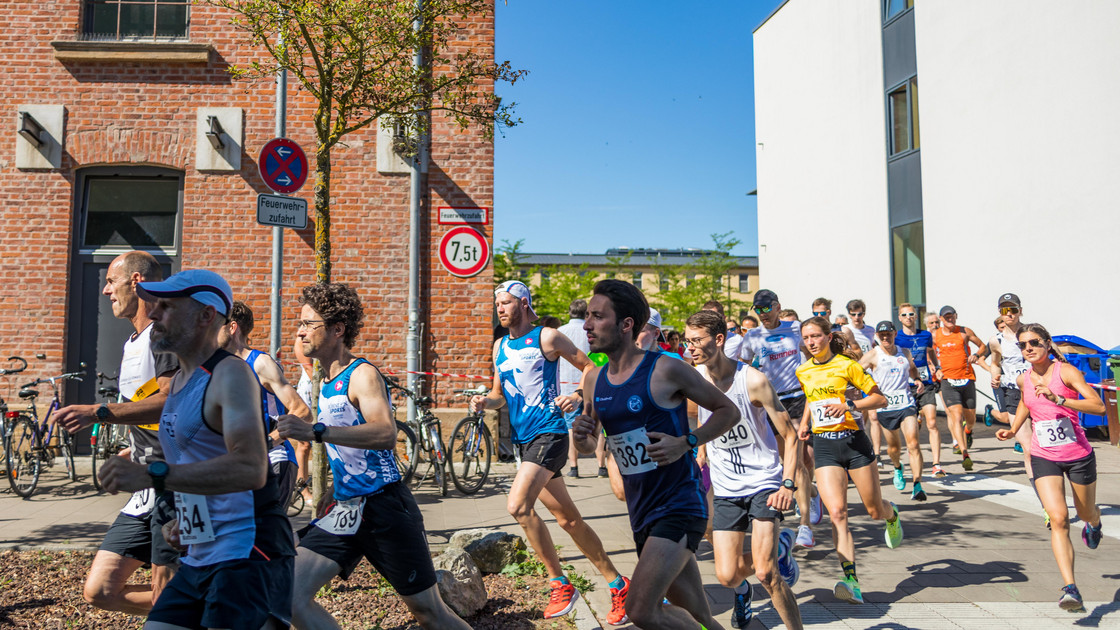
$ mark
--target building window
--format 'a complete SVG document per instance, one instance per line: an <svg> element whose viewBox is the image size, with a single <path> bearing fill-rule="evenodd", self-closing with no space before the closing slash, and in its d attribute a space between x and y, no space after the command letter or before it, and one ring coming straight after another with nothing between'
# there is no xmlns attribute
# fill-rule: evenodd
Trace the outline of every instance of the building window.
<svg viewBox="0 0 1120 630"><path fill-rule="evenodd" d="M906 10L913 8L914 4L914 0L885 0L885 20L890 20L890 19Z"/></svg>
<svg viewBox="0 0 1120 630"><path fill-rule="evenodd" d="M915 77L888 93L888 103L890 114L891 131L890 146L892 155L920 148L920 139L918 117L918 87L917 78Z"/></svg>
<svg viewBox="0 0 1120 630"><path fill-rule="evenodd" d="M924 248L923 221L892 228L892 271L895 303L908 302L917 305L925 305L924 280Z"/></svg>
<svg viewBox="0 0 1120 630"><path fill-rule="evenodd" d="M738 274L738 291L741 293L750 293L749 282L749 274Z"/></svg>
<svg viewBox="0 0 1120 630"><path fill-rule="evenodd" d="M666 291L669 287L669 279L660 273L658 276L659 284L659 291Z"/></svg>
<svg viewBox="0 0 1120 630"><path fill-rule="evenodd" d="M643 277L641 272L634 272L632 275L632 283L637 289L641 290L643 283Z"/></svg>
<svg viewBox="0 0 1120 630"><path fill-rule="evenodd" d="M172 39L185 39L188 34L190 0L84 0L84 14L83 39L97 41Z"/></svg>
<svg viewBox="0 0 1120 630"><path fill-rule="evenodd" d="M174 251L178 248L178 222L182 185L182 174L165 171L161 174L111 175L92 174L84 178L83 203L85 219L81 247L86 250L113 248Z"/></svg>

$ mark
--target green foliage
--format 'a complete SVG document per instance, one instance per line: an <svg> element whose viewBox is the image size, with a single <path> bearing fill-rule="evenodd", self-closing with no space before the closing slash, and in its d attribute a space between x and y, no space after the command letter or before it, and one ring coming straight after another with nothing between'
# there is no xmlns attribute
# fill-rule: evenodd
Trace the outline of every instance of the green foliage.
<svg viewBox="0 0 1120 630"><path fill-rule="evenodd" d="M520 279L520 263L526 256L520 251L525 239L519 239L511 244L509 240L503 239L502 245L496 248L496 252L493 258L494 280L496 286L508 280Z"/></svg>
<svg viewBox="0 0 1120 630"><path fill-rule="evenodd" d="M500 574L514 576L538 576L543 577L547 575L547 571L542 562L534 555L529 554L527 551L522 550L517 553L518 562L507 564L502 570Z"/></svg>
<svg viewBox="0 0 1120 630"><path fill-rule="evenodd" d="M566 321L570 303L576 299L590 299L594 285L598 279L597 274L590 272L587 264L577 266L567 265L551 265L546 267L533 269L533 273L539 272L543 275L541 285L533 290L533 306L536 313L541 316L552 315Z"/></svg>
<svg viewBox="0 0 1120 630"><path fill-rule="evenodd" d="M659 291L647 293L651 306L659 310L664 326L682 330L688 317L699 310L708 300L717 300L722 303L726 314L731 316L749 304L731 298L731 286L725 282L725 278L737 265L735 257L729 252L742 241L732 237L732 232L711 234L715 248L684 265L654 265L654 270L658 276L661 287Z"/></svg>

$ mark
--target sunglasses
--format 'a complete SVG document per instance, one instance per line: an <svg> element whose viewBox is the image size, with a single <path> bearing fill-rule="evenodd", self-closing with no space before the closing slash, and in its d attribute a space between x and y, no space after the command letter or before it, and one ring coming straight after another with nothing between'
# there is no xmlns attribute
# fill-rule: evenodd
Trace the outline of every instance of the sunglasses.
<svg viewBox="0 0 1120 630"><path fill-rule="evenodd" d="M828 311L813 311L813 315L815 316L822 317L827 317L828 313Z"/></svg>
<svg viewBox="0 0 1120 630"><path fill-rule="evenodd" d="M917 313L902 313L898 315L900 318L903 317L915 317Z"/></svg>
<svg viewBox="0 0 1120 630"><path fill-rule="evenodd" d="M1036 338L1032 338L1024 342L1020 341L1015 343L1020 350L1025 350L1028 346L1035 348L1041 348L1045 347L1046 342L1041 339Z"/></svg>
<svg viewBox="0 0 1120 630"><path fill-rule="evenodd" d="M1020 309L1017 307L1000 307L999 311L1001 315L1016 314L1020 314Z"/></svg>
<svg viewBox="0 0 1120 630"><path fill-rule="evenodd" d="M849 316L854 317L860 317L864 316L865 313L861 311L857 312L853 312L849 311Z"/></svg>
<svg viewBox="0 0 1120 630"><path fill-rule="evenodd" d="M728 327L728 332L733 333L737 332L738 328L736 327Z"/></svg>
<svg viewBox="0 0 1120 630"><path fill-rule="evenodd" d="M757 314L765 314L770 313L773 309L773 305L769 306L754 306L753 309Z"/></svg>

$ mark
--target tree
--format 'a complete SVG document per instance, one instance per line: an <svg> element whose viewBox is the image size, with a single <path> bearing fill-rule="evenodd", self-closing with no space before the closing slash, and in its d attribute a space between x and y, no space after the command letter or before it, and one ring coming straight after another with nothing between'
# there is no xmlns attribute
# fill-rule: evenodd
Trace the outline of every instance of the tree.
<svg viewBox="0 0 1120 630"><path fill-rule="evenodd" d="M598 279L597 274L589 272L588 264L576 265L552 265L532 271L541 273L542 281L540 286L533 290L533 301L534 311L541 316L550 315L566 319L571 302L576 299L590 299L593 288Z"/></svg>
<svg viewBox="0 0 1120 630"><path fill-rule="evenodd" d="M525 239L520 239L511 244L509 240L503 239L502 245L498 247L493 259L494 282L496 286L508 280L521 280L521 262L526 256L520 251Z"/></svg>
<svg viewBox="0 0 1120 630"><path fill-rule="evenodd" d="M731 299L731 286L723 280L737 264L730 251L742 241L732 237L732 232L711 234L715 247L684 265L654 264L654 269L658 276L660 287L659 291L650 295L649 300L652 306L658 309L662 317L663 324L681 331L688 317L699 310L708 300L718 300L723 304L725 312L729 316L746 306L745 302Z"/></svg>
<svg viewBox="0 0 1120 630"><path fill-rule="evenodd" d="M474 124L489 139L495 127L513 126L521 121L513 117L513 103L505 104L489 87L492 81L516 82L525 72L512 69L509 62L497 63L471 49L461 50L463 24L469 17L487 14L491 4L485 0L262 0L206 0L233 13L232 23L247 34L250 45L267 50L268 58L230 69L238 79L270 79L281 68L288 70L316 101L314 120L316 135L314 199L316 220L315 247L318 283L331 281L330 199L331 151L345 136L377 122L401 128L408 137L424 137L432 110L446 112L462 129ZM422 51L423 64L414 65L415 51Z"/></svg>

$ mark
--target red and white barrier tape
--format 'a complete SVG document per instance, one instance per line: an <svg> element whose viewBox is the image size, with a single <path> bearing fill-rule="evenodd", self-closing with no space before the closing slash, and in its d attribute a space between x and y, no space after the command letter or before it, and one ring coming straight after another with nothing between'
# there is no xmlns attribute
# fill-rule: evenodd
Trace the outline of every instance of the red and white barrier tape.
<svg viewBox="0 0 1120 630"><path fill-rule="evenodd" d="M1092 387L1103 390L1111 391L1115 392L1120 391L1120 388L1113 386L1104 385L1096 383L1086 383Z"/></svg>

